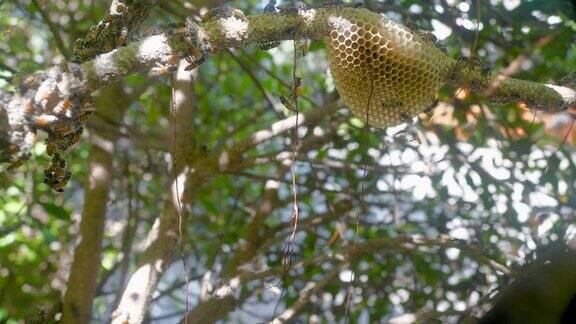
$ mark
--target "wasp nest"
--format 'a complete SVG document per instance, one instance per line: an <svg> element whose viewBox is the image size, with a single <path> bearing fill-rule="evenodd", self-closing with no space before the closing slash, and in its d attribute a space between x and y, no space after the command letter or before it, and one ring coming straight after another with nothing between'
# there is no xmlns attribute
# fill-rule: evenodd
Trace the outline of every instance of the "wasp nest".
<svg viewBox="0 0 576 324"><path fill-rule="evenodd" d="M352 10L343 8L333 12L327 18L332 30L325 39L331 72L337 88L342 98L356 116L371 125L379 127L392 126L406 121L406 117L413 117L430 107L434 101L436 93L449 74L454 61L449 58L430 41L423 36L381 15L365 10Z"/></svg>

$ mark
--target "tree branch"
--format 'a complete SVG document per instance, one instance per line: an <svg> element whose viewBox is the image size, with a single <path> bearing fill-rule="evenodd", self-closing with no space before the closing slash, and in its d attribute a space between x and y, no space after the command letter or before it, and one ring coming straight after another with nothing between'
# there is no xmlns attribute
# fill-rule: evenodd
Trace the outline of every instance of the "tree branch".
<svg viewBox="0 0 576 324"><path fill-rule="evenodd" d="M154 224L152 229L148 234L148 242L141 265L132 276L114 313L112 323L141 323L147 313L152 296L164 271L171 262L174 249L178 240L178 229L179 222L178 203L175 199L179 199L184 203L189 202L193 194L204 180L203 175L188 175L188 160L193 153L195 140L194 128L188 126L194 115L195 100L193 90L194 75L184 70L187 65L182 63L174 79L174 94L175 120L179 121L174 126L174 135L175 155L171 158L175 159L175 173L179 180L172 185L170 197L165 200L164 210ZM182 223L185 224L186 212L182 212ZM177 190L176 186L181 186Z"/></svg>

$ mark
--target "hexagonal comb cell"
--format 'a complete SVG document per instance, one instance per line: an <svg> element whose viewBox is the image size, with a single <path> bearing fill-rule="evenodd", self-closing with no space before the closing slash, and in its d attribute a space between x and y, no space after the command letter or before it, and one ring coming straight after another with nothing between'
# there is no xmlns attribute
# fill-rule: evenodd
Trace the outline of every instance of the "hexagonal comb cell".
<svg viewBox="0 0 576 324"><path fill-rule="evenodd" d="M381 15L365 10L354 10L343 8L333 12L327 18L332 30L325 39L331 72L340 95L356 117L371 125L379 127L391 126L404 122L405 116L416 116L431 105L440 86L444 83L453 63L447 56L432 43L413 33L407 28Z"/></svg>

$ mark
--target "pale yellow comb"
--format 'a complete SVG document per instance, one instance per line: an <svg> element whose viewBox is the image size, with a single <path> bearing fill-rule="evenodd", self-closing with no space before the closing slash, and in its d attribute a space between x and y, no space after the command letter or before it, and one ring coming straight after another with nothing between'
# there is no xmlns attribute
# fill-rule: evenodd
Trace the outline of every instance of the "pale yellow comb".
<svg viewBox="0 0 576 324"><path fill-rule="evenodd" d="M406 116L414 116L424 111L433 104L437 92L450 74L455 61L448 57L430 41L382 15L377 15L367 10L342 8L336 12L332 11L328 21L333 29L325 39L331 72L340 95L356 117L371 125L378 127L392 126L406 121Z"/></svg>

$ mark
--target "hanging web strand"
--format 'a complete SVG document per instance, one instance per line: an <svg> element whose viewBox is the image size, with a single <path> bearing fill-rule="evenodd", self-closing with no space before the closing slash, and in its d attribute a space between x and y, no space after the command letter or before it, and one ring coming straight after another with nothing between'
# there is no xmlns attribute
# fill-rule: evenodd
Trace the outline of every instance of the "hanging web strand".
<svg viewBox="0 0 576 324"><path fill-rule="evenodd" d="M355 272L354 271L356 267L356 253L360 224L361 213L366 209L365 192L365 188L368 163L368 151L370 144L369 122L370 122L369 116L374 86L374 81L372 78L371 85L366 111L366 123L365 127L366 131L366 138L364 154L364 160L362 181L361 186L360 200L361 205L360 212L356 217L355 231L352 248L350 265L351 264L350 280L348 285L348 289L346 301L346 307L344 316L345 320L345 323L348 323L351 304L351 299L354 289L356 278Z"/></svg>
<svg viewBox="0 0 576 324"><path fill-rule="evenodd" d="M183 215L179 189L179 180L177 168L176 143L176 128L177 124L176 117L176 100L174 84L175 80L174 74L172 74L172 89L171 98L172 102L171 106L172 126L172 170L174 181L176 200L176 207L178 218L178 230L179 248L183 267L185 283L184 288L185 300L184 323L188 324L189 300L188 285L189 287L188 268L186 258L184 253L183 234Z"/></svg>
<svg viewBox="0 0 576 324"><path fill-rule="evenodd" d="M291 221L291 233L281 252L283 268L282 275L280 282L281 288L281 292L278 300L275 306L272 318L274 319L285 291L285 285L286 279L291 269L294 255L295 239L295 235L297 231L299 219L298 194L295 169L296 154L298 143L299 108L298 101L298 93L301 80L297 75L297 70L298 48L297 41L294 41L293 67L292 74L292 85L291 104L294 109L296 115L295 120L295 126L293 131L291 159L291 187L293 199L293 205Z"/></svg>

